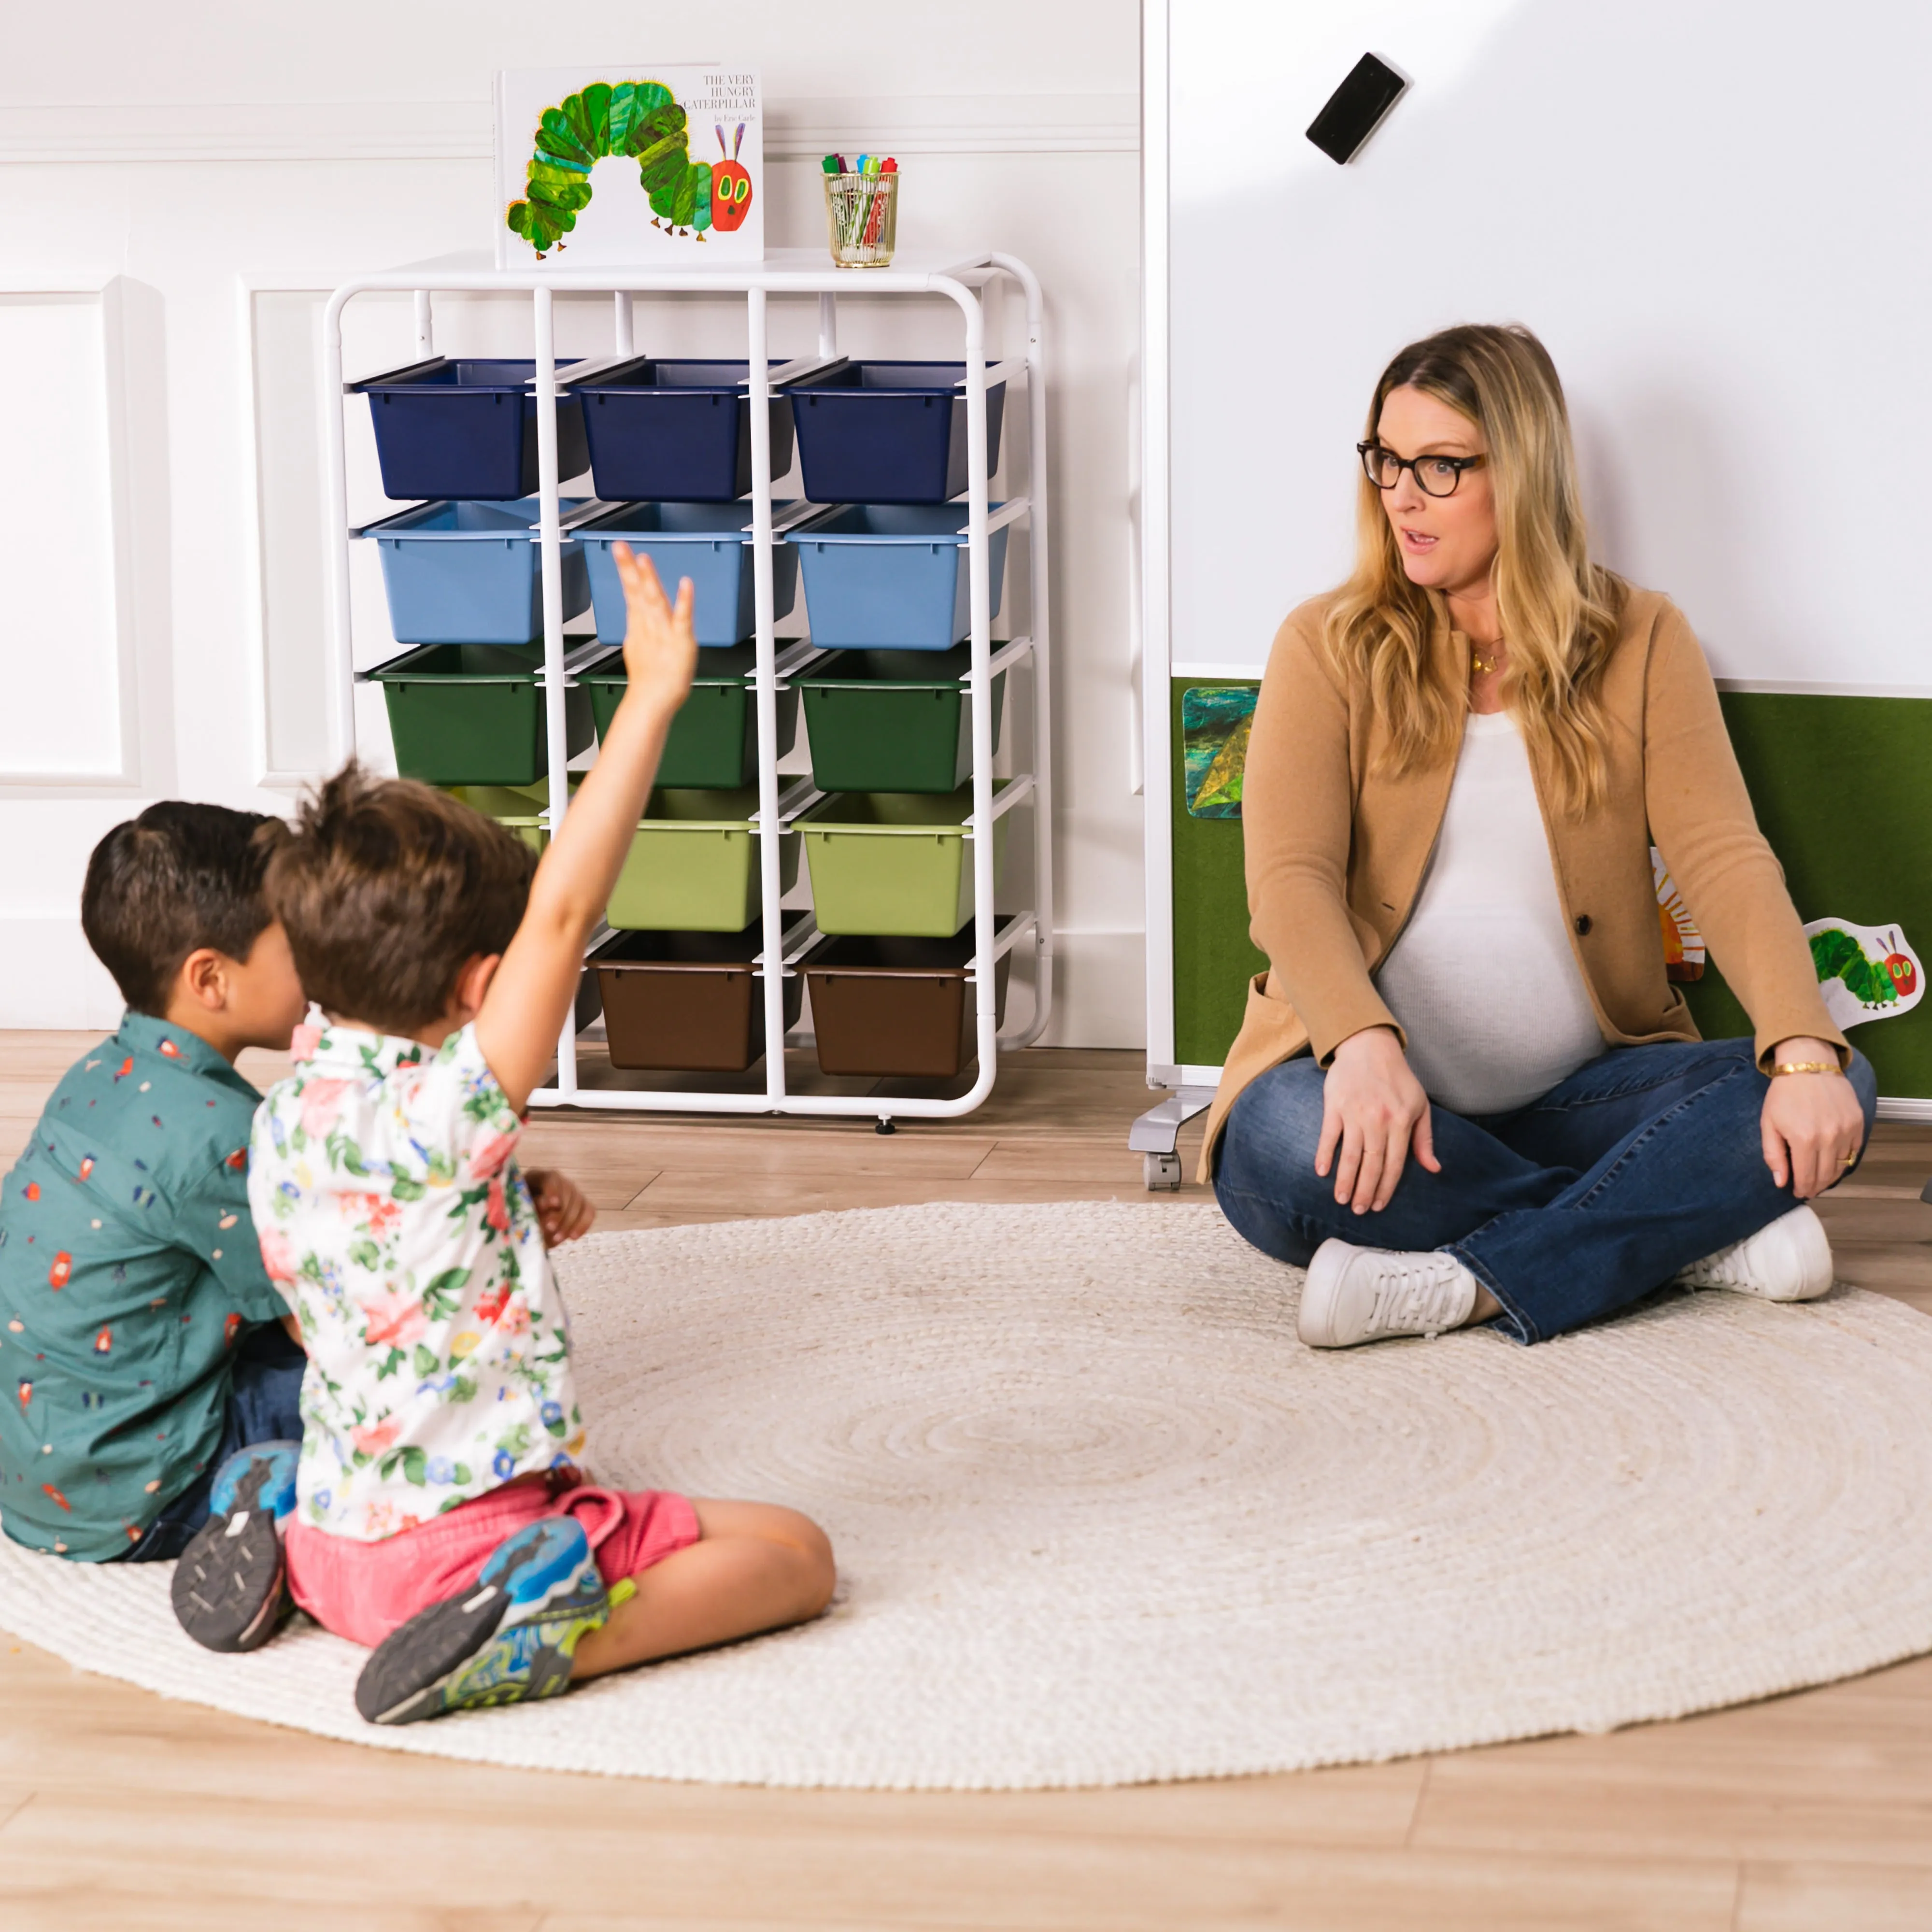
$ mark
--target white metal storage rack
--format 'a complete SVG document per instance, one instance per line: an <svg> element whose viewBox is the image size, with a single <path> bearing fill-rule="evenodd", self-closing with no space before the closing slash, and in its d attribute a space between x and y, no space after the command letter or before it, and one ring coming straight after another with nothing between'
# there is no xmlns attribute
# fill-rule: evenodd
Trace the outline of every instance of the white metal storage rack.
<svg viewBox="0 0 1932 1932"><path fill-rule="evenodd" d="M772 494L770 471L768 304L771 296L817 296L820 358L837 355L837 295L938 296L955 303L963 321L970 486L965 506L970 577L974 812L966 822L974 868L977 1074L970 1090L953 1098L792 1094L782 1051L766 1051L764 1094L580 1088L574 1027L568 1020L560 1042L556 1083L532 1095L532 1104L694 1112L874 1116L886 1132L894 1118L957 1118L982 1104L997 1077L996 960L1024 942L1032 946L1036 1008L1025 1029L1003 1042L1022 1047L1037 1040L1051 1016L1053 922L1047 476L1042 300L1037 278L1017 257L994 252L922 260L902 250L892 267L858 272L833 269L819 250L782 250L754 267L584 272L469 270L447 261L358 279L337 289L325 309L323 340L328 418L325 500L331 551L335 740L346 756L356 746L341 311L359 293L412 293L418 354L434 355L430 298L436 293L527 292L531 297L536 375L546 706L550 770L567 766L565 691L570 682L564 640L553 302L556 293L612 295L615 356L633 354L632 298L640 294L743 294L746 304L753 491L749 502L754 565L763 947L759 959L767 1042L784 1038L783 983L817 934L808 917L786 930L781 910L780 838L820 796L808 777L782 784L776 769L777 695L787 677L817 654L807 640L778 651L774 634ZM1027 493L989 513L984 313L981 291L1004 278L1018 284L1026 302ZM994 790L991 692L993 676L1025 659L1033 668L1031 766ZM1024 519L1029 531L1028 631L995 649L991 634L990 534L1000 526ZM1000 923L994 912L993 821L1024 803L1034 820L1034 905ZM554 832L567 808L567 785L554 784L545 820Z"/></svg>

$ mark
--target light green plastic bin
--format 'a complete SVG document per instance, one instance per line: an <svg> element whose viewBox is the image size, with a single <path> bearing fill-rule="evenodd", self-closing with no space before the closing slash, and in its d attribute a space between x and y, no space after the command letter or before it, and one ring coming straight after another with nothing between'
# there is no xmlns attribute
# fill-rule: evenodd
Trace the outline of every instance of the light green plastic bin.
<svg viewBox="0 0 1932 1932"><path fill-rule="evenodd" d="M531 786L464 785L445 788L452 796L507 827L540 856L550 836L540 817L549 802L546 778ZM579 1033L596 1020L602 1012L602 986L596 970L587 966L580 976L574 1008L574 1027Z"/></svg>
<svg viewBox="0 0 1932 1932"><path fill-rule="evenodd" d="M836 794L812 808L799 824L805 837L817 924L827 934L950 938L958 932L974 915L974 870L964 821L973 812L973 789L970 782L950 794L854 793ZM1009 815L996 819L993 830L993 869L997 886L1006 848Z"/></svg>
<svg viewBox="0 0 1932 1932"><path fill-rule="evenodd" d="M452 796L506 826L540 855L547 843L548 834L541 818L548 803L548 780L544 779L524 788L476 784L446 787Z"/></svg>
<svg viewBox="0 0 1932 1932"><path fill-rule="evenodd" d="M610 896L606 916L611 927L626 930L673 930L740 932L760 914L761 886L758 836L750 820L758 807L758 788L754 785L729 790L662 788L653 793ZM796 884L799 865L799 836L795 832L781 838L780 872L782 890Z"/></svg>

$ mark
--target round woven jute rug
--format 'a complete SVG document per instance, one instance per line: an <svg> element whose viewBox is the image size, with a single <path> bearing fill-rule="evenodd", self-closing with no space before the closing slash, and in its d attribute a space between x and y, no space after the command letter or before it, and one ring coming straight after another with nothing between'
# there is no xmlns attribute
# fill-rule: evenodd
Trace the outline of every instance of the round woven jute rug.
<svg viewBox="0 0 1932 1932"><path fill-rule="evenodd" d="M164 1566L85 1568L5 1547L0 1556L0 1625L90 1670L238 1712L376 1745L502 1763L691 1780L860 1787L1015 1788L1229 1775L1373 1759L1666 1718L1859 1672L1932 1646L1932 1322L1880 1297L1840 1288L1818 1304L1779 1308L1726 1294L1669 1295L1598 1329L1528 1349L1486 1330L1322 1354L1294 1337L1298 1276L1248 1250L1211 1207L934 1205L598 1236L561 1257L597 1474L606 1482L792 1503L830 1531L843 1578L832 1611L812 1627L598 1682L556 1701L378 1732L355 1716L351 1688L364 1654L300 1620L260 1653L230 1658L199 1652L174 1627Z"/></svg>

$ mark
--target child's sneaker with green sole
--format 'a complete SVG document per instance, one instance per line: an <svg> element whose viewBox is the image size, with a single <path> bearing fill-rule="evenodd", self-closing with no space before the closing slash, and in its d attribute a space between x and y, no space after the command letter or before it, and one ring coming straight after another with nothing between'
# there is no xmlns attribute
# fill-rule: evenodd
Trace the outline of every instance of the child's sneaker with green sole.
<svg viewBox="0 0 1932 1932"><path fill-rule="evenodd" d="M371 1723L396 1724L433 1718L453 1711L554 1696L568 1687L576 1646L585 1635L603 1626L613 1609L636 1592L628 1578L606 1590L582 1528L572 1516L540 1519L513 1534L494 1551L474 1585L418 1613L392 1632L374 1652L358 1680L356 1702L361 1714Z"/></svg>
<svg viewBox="0 0 1932 1932"><path fill-rule="evenodd" d="M177 1561L171 1586L172 1604L183 1629L200 1644L219 1652L249 1651L267 1642L291 1606L283 1546L286 1523L295 1506L298 1442L278 1442L251 1445L234 1454L221 1466L211 1487L208 1518Z"/></svg>

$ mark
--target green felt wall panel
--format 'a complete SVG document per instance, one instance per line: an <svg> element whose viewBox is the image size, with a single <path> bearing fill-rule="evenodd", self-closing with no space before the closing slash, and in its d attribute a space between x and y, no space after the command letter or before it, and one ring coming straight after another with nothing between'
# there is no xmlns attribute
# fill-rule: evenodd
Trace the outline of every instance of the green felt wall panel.
<svg viewBox="0 0 1932 1932"><path fill-rule="evenodd" d="M1923 959L1932 938L1932 700L1726 692L1721 699L1730 732L1764 832L1780 860L1801 920L1835 916L1862 926L1901 927ZM1880 1094L1893 1097L1932 1098L1932 998L1906 1014L1852 1028L1847 1036L1874 1064ZM1703 979L1684 989L1700 1030L1713 1037L1748 1034L1749 1022L1714 961Z"/></svg>
<svg viewBox="0 0 1932 1932"><path fill-rule="evenodd" d="M1722 704L1763 830L1783 864L1802 920L1834 916L1864 926L1901 926L1922 958L1932 962L1932 700L1726 692ZM1172 690L1174 970L1176 1056L1182 1064L1220 1065L1240 1025L1248 979L1266 963L1248 938L1240 821L1192 818L1185 810L1180 706L1184 689L1252 681L1175 678ZM1849 1036L1874 1063L1881 1093L1893 1097L1932 1097L1932 998L1908 1014L1856 1027ZM1749 1032L1744 1013L1714 963L1686 992L1700 1028L1712 1038Z"/></svg>
<svg viewBox="0 0 1932 1932"><path fill-rule="evenodd" d="M1220 1066L1241 1024L1249 980L1266 967L1266 958L1249 939L1241 821L1238 819L1196 818L1186 811L1181 710L1184 690L1192 688L1250 688L1258 681L1190 678L1174 680L1171 693L1172 810L1173 848L1174 978L1176 1054L1180 1064Z"/></svg>

